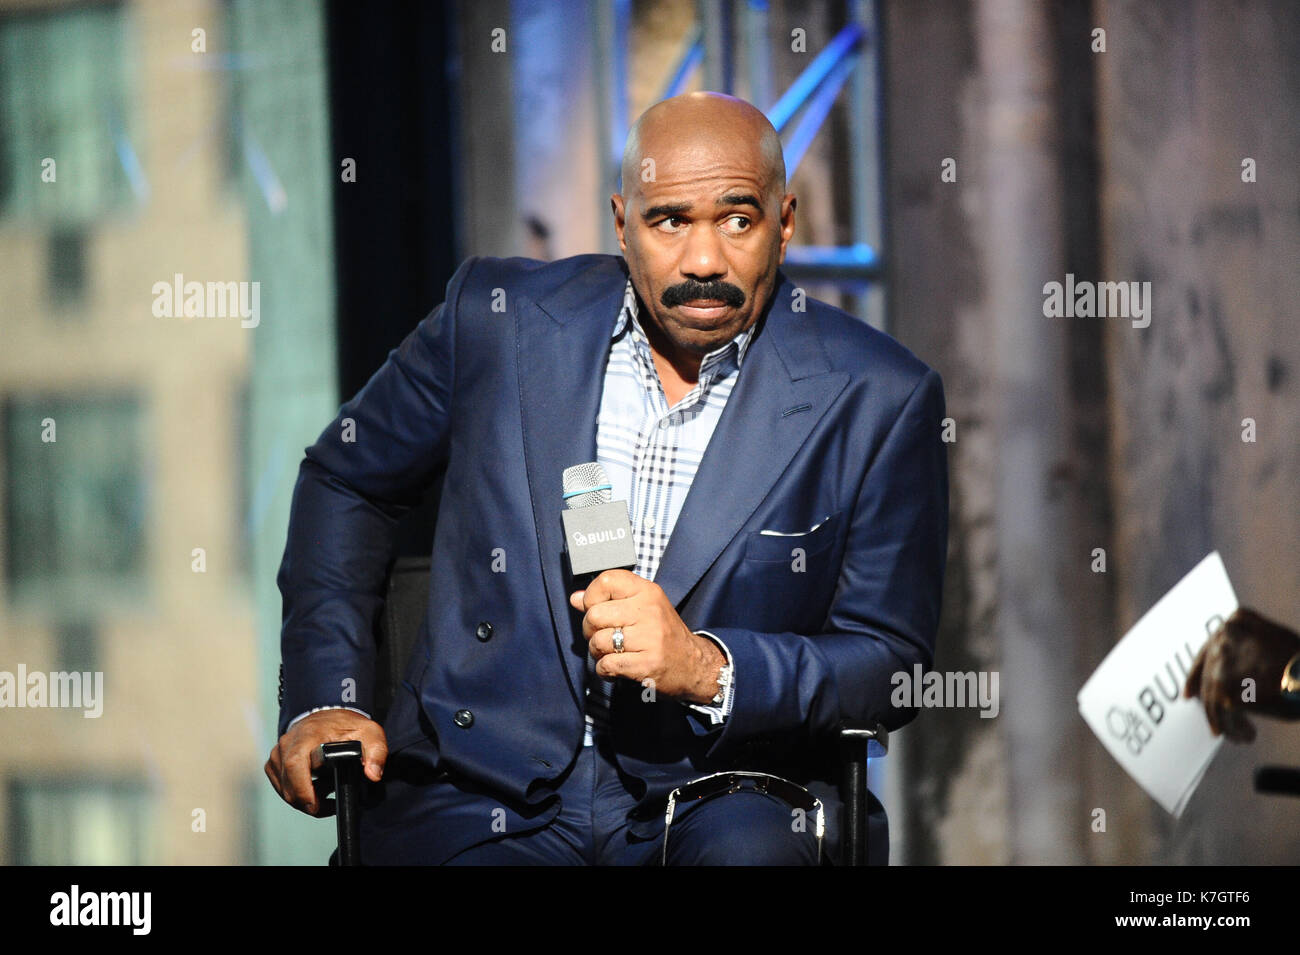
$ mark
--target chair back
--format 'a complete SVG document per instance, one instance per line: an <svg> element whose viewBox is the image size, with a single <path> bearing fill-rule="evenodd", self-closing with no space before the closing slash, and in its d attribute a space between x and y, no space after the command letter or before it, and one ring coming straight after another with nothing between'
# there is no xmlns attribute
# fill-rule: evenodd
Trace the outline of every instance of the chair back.
<svg viewBox="0 0 1300 955"><path fill-rule="evenodd" d="M374 720L383 723L403 679L416 642L427 607L430 560L428 556L402 557L395 560L388 576L384 605L376 630L376 653L374 703Z"/></svg>

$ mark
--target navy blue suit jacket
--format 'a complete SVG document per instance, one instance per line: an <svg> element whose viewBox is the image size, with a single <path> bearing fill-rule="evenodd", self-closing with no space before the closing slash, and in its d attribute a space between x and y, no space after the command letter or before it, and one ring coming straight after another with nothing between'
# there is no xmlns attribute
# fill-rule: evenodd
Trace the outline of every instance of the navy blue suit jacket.
<svg viewBox="0 0 1300 955"><path fill-rule="evenodd" d="M586 254L552 263L476 257L463 263L447 286L445 301L417 326L306 452L295 489L287 545L278 581L284 600L282 733L291 717L317 706L346 704L369 710L374 676L373 634L397 521L446 466L432 554L429 609L403 686L385 722L391 756L422 764L432 780L454 781L463 801L436 838L435 856L444 858L484 838L482 827L457 824L503 807L511 833L543 825L558 810L549 787L583 743L584 642L563 555L561 474L567 466L596 459L596 422L611 334L628 275L622 257ZM618 680L612 714L619 763L643 793L632 831L653 835L669 789L725 767L772 771L805 784L826 802L831 839L840 827L833 742L840 719L871 719L896 729L916 714L890 706L891 674L932 663L946 553L948 495L941 378L899 343L840 310L800 294L782 273L663 555L656 579L689 627L718 635L735 663L735 707L722 727L712 728L676 700L643 701L640 685ZM475 634L482 620L493 624L491 640ZM467 728L453 718L465 709L474 715ZM383 826L382 803L367 818Z"/></svg>

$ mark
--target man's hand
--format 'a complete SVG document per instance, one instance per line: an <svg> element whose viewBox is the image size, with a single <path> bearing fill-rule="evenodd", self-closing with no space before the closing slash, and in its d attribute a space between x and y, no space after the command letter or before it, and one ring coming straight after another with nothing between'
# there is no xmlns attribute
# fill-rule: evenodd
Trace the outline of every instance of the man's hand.
<svg viewBox="0 0 1300 955"><path fill-rule="evenodd" d="M1201 649L1193 664L1184 688L1184 697L1201 697L1212 732L1238 742L1251 742L1256 737L1255 729L1246 715L1247 710L1268 716L1286 717L1294 714L1281 696L1281 675L1287 661L1300 650L1300 636L1247 608L1240 608L1232 614ZM1246 704L1242 699L1245 679L1254 680L1254 701Z"/></svg>
<svg viewBox="0 0 1300 955"><path fill-rule="evenodd" d="M584 612L583 629L592 656L597 660L596 673L605 677L622 677L640 682L651 681L656 693L698 704L710 703L718 691L717 677L720 667L727 662L722 650L710 639L696 635L684 622L660 586L627 570L611 570L602 573L584 590L575 591L570 597L571 606ZM613 629L621 627L624 635L624 652L614 652Z"/></svg>
<svg viewBox="0 0 1300 955"><path fill-rule="evenodd" d="M272 785L285 801L300 811L316 816L321 808L317 803L311 776L310 760L313 752L321 743L358 740L362 743L364 771L367 777L376 782L381 778L388 751L384 731L379 724L357 713L344 709L328 709L309 714L289 729L272 749L264 768Z"/></svg>

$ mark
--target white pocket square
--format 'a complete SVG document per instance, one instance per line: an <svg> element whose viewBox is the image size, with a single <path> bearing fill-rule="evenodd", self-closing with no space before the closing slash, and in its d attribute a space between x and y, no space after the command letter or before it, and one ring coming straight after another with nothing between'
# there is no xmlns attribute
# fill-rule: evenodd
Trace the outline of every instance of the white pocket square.
<svg viewBox="0 0 1300 955"><path fill-rule="evenodd" d="M796 532L783 532L765 529L759 531L759 535L768 536L795 537L804 536L815 531L825 523L829 519L829 515L821 519L818 523L806 531Z"/></svg>

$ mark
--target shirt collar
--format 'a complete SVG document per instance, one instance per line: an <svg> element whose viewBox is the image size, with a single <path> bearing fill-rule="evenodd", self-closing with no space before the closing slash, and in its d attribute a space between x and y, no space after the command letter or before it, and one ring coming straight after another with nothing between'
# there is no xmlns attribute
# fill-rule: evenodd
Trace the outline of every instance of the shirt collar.
<svg viewBox="0 0 1300 955"><path fill-rule="evenodd" d="M615 340L626 328L629 320L634 324L641 339L646 340L645 332L639 320L639 308L634 286L629 278L625 288L623 304L618 315L610 337ZM715 356L723 356L734 344L736 348L736 363L738 368L743 364L744 356L751 341L754 327L753 325L738 334L730 341L704 356L700 366L704 368L706 363L713 364L718 360Z"/></svg>

